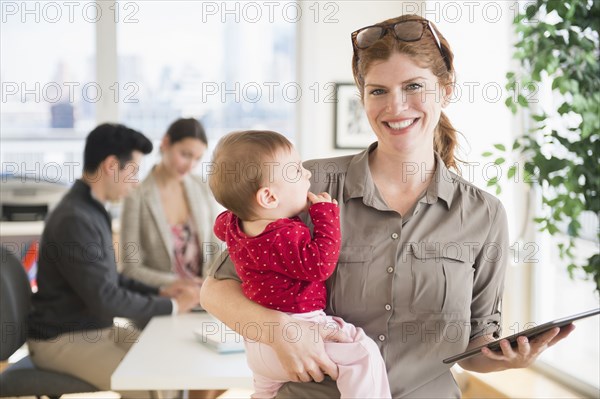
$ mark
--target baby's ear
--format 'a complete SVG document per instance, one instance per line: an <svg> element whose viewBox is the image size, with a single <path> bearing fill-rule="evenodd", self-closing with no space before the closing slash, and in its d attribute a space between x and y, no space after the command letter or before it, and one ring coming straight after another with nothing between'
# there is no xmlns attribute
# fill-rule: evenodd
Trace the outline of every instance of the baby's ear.
<svg viewBox="0 0 600 399"><path fill-rule="evenodd" d="M255 198L257 203L260 208L267 209L276 209L279 203L279 200L276 194L268 187L261 187L257 192Z"/></svg>

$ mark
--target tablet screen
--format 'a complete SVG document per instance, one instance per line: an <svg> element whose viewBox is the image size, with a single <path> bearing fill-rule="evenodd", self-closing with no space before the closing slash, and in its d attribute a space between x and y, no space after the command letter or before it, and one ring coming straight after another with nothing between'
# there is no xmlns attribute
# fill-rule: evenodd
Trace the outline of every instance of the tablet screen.
<svg viewBox="0 0 600 399"><path fill-rule="evenodd" d="M568 325L577 320L578 320L600 314L600 308L565 317L548 322L512 335L489 343L445 359L442 361L447 364L452 363L480 354L483 347L487 347L492 350L500 350L499 342L504 339L508 340L513 347L517 345L516 341L519 336L525 336L531 339L555 327L562 327Z"/></svg>

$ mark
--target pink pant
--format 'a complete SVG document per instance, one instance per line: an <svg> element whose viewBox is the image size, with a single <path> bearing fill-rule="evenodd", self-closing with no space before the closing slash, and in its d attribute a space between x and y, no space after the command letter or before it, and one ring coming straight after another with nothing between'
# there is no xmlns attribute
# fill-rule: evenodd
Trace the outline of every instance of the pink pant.
<svg viewBox="0 0 600 399"><path fill-rule="evenodd" d="M350 343L325 342L325 349L332 361L338 365L339 374L337 384L342 399L349 398L391 398L385 363L375 342L366 335L363 330L343 321L341 318L328 316L322 311L314 311L312 312L292 315L293 317L322 324L335 325L354 340ZM275 397L280 387L289 380L274 350L268 345L246 340L245 344L248 363L254 375L254 383L255 393L251 396L255 398L271 398Z"/></svg>

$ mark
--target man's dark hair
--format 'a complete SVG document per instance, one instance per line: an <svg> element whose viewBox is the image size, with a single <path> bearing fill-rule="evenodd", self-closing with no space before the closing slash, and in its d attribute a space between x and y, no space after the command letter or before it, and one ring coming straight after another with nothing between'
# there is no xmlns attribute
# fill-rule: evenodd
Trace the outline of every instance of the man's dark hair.
<svg viewBox="0 0 600 399"><path fill-rule="evenodd" d="M120 124L105 123L98 126L90 132L86 139L84 154L84 172L91 173L95 172L103 161L108 157L112 155L117 157L121 169L125 167L126 163L133 159L133 151L137 150L145 154L149 154L153 148L152 142L145 136L141 133L137 131Z"/></svg>

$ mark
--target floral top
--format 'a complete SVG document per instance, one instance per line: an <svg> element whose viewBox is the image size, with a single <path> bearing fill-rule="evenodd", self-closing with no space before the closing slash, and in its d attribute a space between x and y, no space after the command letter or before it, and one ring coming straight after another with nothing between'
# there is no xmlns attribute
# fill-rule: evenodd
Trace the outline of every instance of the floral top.
<svg viewBox="0 0 600 399"><path fill-rule="evenodd" d="M195 277L201 276L201 249L199 245L198 235L195 227L190 219L187 222L170 226L173 239L173 249L174 253L172 269L175 274L181 278L187 279Z"/></svg>

